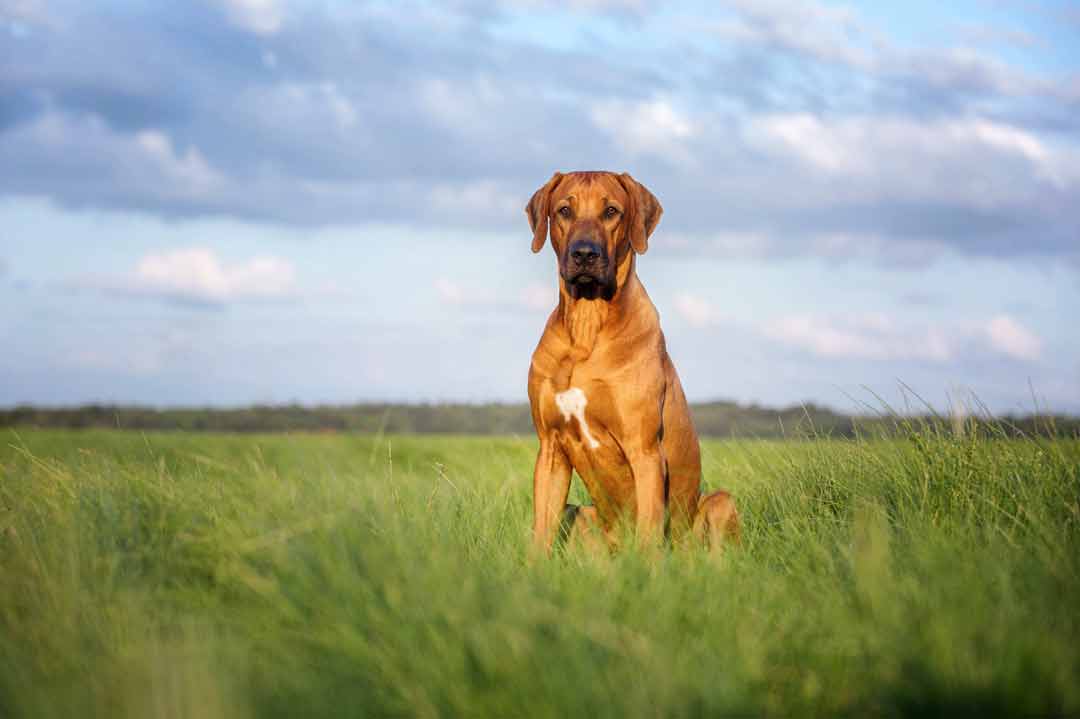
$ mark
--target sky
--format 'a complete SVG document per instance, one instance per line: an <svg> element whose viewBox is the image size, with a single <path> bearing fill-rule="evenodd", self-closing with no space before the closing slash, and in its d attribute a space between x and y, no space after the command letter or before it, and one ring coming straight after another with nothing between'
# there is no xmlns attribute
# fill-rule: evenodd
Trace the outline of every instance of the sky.
<svg viewBox="0 0 1080 719"><path fill-rule="evenodd" d="M556 263L550 248L533 256L523 207L555 170L598 169L629 172L659 198L666 211L637 269L661 316L667 343L691 401L724 399L773 405L813 402L848 411L869 405L980 404L997 413L1080 409L1080 4L1039 0L924 2L541 0L338 2L307 0L194 0L177 4L134 0L0 0L0 405L111 402L171 406L378 401L524 401L529 358L556 297Z"/></svg>

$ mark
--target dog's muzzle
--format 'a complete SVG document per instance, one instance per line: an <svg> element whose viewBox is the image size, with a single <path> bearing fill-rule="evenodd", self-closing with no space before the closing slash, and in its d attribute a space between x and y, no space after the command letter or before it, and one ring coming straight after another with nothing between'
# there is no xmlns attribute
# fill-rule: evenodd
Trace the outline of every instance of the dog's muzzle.
<svg viewBox="0 0 1080 719"><path fill-rule="evenodd" d="M591 239L580 239L571 242L567 249L566 257L563 264L563 277L572 296L576 299L595 299L601 297L609 300L614 288L608 286L613 282L613 278L608 277L609 261L604 247Z"/></svg>

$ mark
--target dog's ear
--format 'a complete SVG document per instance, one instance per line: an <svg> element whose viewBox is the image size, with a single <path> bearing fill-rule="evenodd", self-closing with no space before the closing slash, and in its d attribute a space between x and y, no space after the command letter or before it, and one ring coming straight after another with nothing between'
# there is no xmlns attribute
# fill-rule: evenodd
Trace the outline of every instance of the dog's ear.
<svg viewBox="0 0 1080 719"><path fill-rule="evenodd" d="M551 192L563 176L561 172L555 172L551 179L534 193L525 209L533 235L531 248L534 253L539 253L547 239L549 224L549 209Z"/></svg>
<svg viewBox="0 0 1080 719"><path fill-rule="evenodd" d="M648 240L658 223L663 212L663 208L657 199L648 189L638 182L629 173L623 173L618 179L629 196L629 200L626 218L631 245L635 252L643 254L648 250Z"/></svg>

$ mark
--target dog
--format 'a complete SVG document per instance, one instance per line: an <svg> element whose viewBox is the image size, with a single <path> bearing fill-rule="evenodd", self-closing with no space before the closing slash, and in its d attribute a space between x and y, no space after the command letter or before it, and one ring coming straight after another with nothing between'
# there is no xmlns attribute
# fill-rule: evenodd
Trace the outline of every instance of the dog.
<svg viewBox="0 0 1080 719"><path fill-rule="evenodd" d="M731 495L723 490L702 496L700 447L679 378L667 351L657 312L635 272L636 256L643 254L664 210L654 194L628 174L605 172L558 172L532 196L525 209L533 235L532 252L539 253L549 236L558 264L559 302L549 318L531 361L527 386L532 416L540 444L534 471L533 547L549 555L561 533L569 540L599 537L611 549L617 544L620 521L632 521L638 543L653 547L668 537L675 541L690 532L712 548L739 537L739 519ZM593 504L580 507L566 504L573 470L581 477Z"/></svg>

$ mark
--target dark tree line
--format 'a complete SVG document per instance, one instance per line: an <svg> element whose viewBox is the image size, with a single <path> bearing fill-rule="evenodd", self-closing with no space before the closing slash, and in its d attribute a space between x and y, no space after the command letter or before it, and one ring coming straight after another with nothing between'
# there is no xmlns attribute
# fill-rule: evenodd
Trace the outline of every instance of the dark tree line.
<svg viewBox="0 0 1080 719"><path fill-rule="evenodd" d="M159 409L136 406L90 405L68 408L44 408L29 406L0 409L0 427L77 428L115 428L133 430L252 432L306 431L310 432L411 433L533 435L533 425L527 404L490 404L361 404L336 406L264 405L239 408L179 408ZM846 415L812 404L777 409L724 401L693 404L691 408L698 431L702 436L753 438L853 437L857 434L900 433L910 423L937 424L948 431L958 431L955 421L946 416L901 417L893 414ZM1080 417L1029 415L996 418L968 418L962 426L1007 435L1080 436Z"/></svg>

